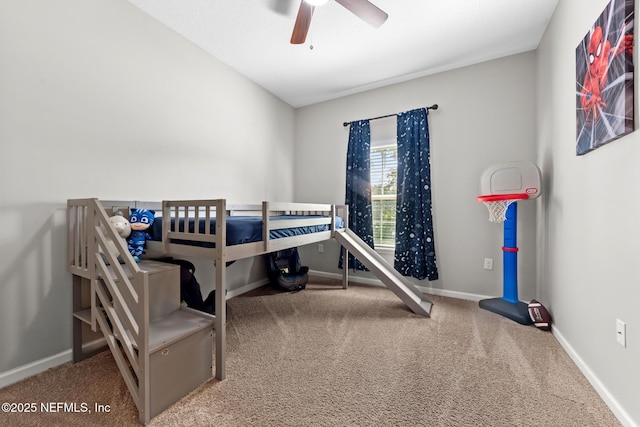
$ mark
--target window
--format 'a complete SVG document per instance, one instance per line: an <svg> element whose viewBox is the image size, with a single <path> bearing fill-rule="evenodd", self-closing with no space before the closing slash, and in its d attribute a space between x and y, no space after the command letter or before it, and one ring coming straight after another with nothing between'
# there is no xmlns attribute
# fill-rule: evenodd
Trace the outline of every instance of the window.
<svg viewBox="0 0 640 427"><path fill-rule="evenodd" d="M373 236L375 247L384 251L389 250L393 251L395 247L396 202L397 174L397 120L395 115L388 117L374 120L370 122L371 140L370 157Z"/></svg>
<svg viewBox="0 0 640 427"><path fill-rule="evenodd" d="M382 146L372 146L370 153L371 181L372 214L373 218L373 236L376 247L395 247L395 240L397 169L397 144Z"/></svg>

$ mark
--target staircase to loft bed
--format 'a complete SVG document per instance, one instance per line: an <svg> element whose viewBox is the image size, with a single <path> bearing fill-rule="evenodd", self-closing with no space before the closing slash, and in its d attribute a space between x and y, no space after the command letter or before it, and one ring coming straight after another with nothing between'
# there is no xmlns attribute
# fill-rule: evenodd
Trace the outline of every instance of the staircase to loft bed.
<svg viewBox="0 0 640 427"><path fill-rule="evenodd" d="M104 349L104 340L110 350L139 412L139 421L145 425L156 415L212 377L213 363L213 328L215 317L180 305L180 273L177 265L145 260L135 264L124 243L110 226L105 226L111 213L107 213L97 199L68 200L67 207L68 241L67 246L67 267L73 278L73 361L78 362ZM109 239L115 244L115 250L107 244ZM123 261L122 265L118 260L119 254Z"/></svg>

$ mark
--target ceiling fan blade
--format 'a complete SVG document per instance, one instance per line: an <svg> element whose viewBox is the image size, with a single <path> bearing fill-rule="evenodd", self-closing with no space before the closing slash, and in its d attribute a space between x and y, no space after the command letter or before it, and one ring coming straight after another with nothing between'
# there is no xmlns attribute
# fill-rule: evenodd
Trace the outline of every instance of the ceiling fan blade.
<svg viewBox="0 0 640 427"><path fill-rule="evenodd" d="M290 43L293 44L302 44L305 42L306 38L310 25L312 16L315 8L311 5L307 3L303 0L301 0L300 6L294 27Z"/></svg>
<svg viewBox="0 0 640 427"><path fill-rule="evenodd" d="M388 14L367 0L336 0L336 2L340 4L364 21L376 28L380 27L388 18Z"/></svg>

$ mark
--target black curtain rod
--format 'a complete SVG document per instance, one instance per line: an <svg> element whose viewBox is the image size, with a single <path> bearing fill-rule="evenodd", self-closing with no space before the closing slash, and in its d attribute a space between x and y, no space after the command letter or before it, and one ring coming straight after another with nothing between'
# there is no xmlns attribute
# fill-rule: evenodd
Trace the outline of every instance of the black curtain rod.
<svg viewBox="0 0 640 427"><path fill-rule="evenodd" d="M396 114L390 114L376 117L368 119L366 120L373 120L385 118L395 116L397 116L397 112ZM437 110L438 108L438 104L433 104L432 106L428 107L425 108L428 110ZM343 126L345 127L350 125L353 122L343 122Z"/></svg>

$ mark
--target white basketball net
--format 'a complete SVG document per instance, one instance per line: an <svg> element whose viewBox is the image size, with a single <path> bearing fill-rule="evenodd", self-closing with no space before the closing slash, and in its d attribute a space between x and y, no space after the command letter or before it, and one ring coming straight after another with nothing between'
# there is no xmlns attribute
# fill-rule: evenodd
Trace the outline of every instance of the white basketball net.
<svg viewBox="0 0 640 427"><path fill-rule="evenodd" d="M483 202L488 209L489 213L489 221L493 222L500 223L506 220L506 213L510 204L518 200L501 200L499 201L487 201Z"/></svg>

